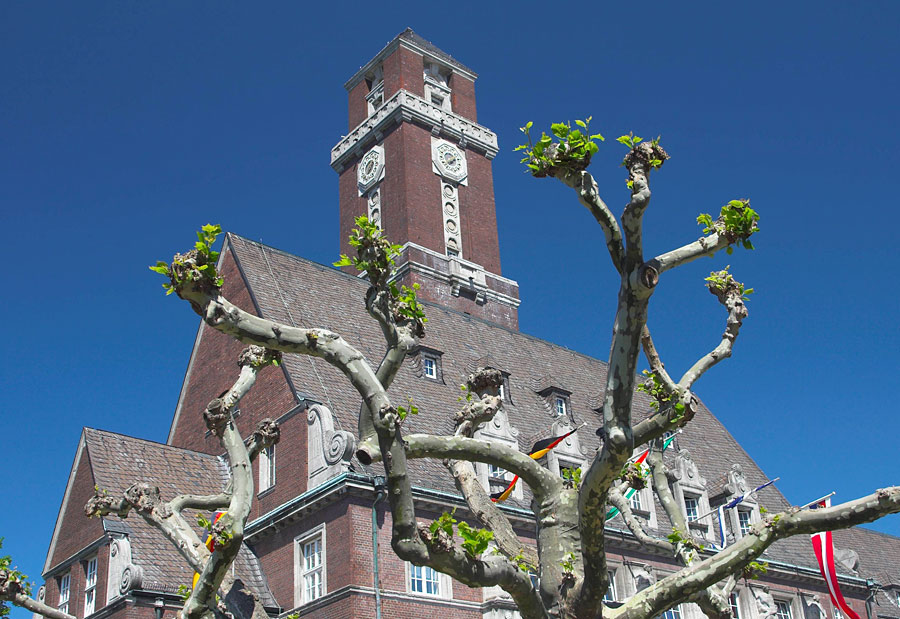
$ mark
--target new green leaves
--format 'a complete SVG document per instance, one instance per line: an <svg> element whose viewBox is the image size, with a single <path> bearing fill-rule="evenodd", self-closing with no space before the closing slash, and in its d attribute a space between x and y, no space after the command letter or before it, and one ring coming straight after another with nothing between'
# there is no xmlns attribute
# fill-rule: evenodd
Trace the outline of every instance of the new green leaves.
<svg viewBox="0 0 900 619"><path fill-rule="evenodd" d="M749 239L751 235L759 230L758 224L760 217L758 213L750 207L749 199L731 200L721 208L719 217L715 220L708 214L702 214L697 217L697 223L704 226L703 233L708 234L716 233L724 235L729 242L726 252L730 255L733 251L733 244L740 241L744 248L750 250L755 249Z"/></svg>
<svg viewBox="0 0 900 619"><path fill-rule="evenodd" d="M487 550L488 546L494 535L490 530L473 528L465 522L459 522L453 516L456 511L455 507L451 513L445 512L428 526L432 536L436 536L440 530L451 540L454 534L454 525L457 525L457 531L462 540L462 547L468 557L476 560Z"/></svg>
<svg viewBox="0 0 900 619"><path fill-rule="evenodd" d="M650 404L651 408L655 411L659 411L662 404L673 403L674 415L669 419L674 422L680 421L684 415L686 408L684 403L680 401L677 393L670 393L667 389L657 373L644 369L642 373L648 380L637 385L636 390L649 394L653 399Z"/></svg>
<svg viewBox="0 0 900 619"><path fill-rule="evenodd" d="M590 134L589 127L591 116L583 120L575 120L577 127L573 129L571 123L552 123L551 128L552 135L559 139L555 143L552 137L543 132L537 142L533 141L530 133L533 123L529 122L520 129L528 139L528 144L519 145L514 150L525 150L525 155L521 160L535 177L553 176L559 173L584 170L590 162L591 156L600 150L595 140L605 140L601 134Z"/></svg>
<svg viewBox="0 0 900 619"><path fill-rule="evenodd" d="M176 254L171 265L163 261L157 261L156 265L149 266L149 269L170 278L170 282L162 284L168 296L186 284L194 283L206 288L215 289L221 288L224 282L223 278L217 274L215 266L221 252L211 249L222 230L220 225L206 224L196 233L198 238L194 249L184 254Z"/></svg>
<svg viewBox="0 0 900 619"><path fill-rule="evenodd" d="M355 221L357 228L353 229L349 238L349 244L357 249L357 255L353 257L342 254L339 260L333 263L336 267L351 266L367 275L374 289L387 290L390 296L390 305L394 320L399 323L408 322L415 324L415 333L420 337L424 336L424 324L427 320L422 304L418 302L416 293L420 287L418 283L414 283L411 288L404 285L398 288L395 282L389 282L395 266L395 258L399 256L402 246L390 243L384 236L380 227L365 216L359 216Z"/></svg>
<svg viewBox="0 0 900 619"><path fill-rule="evenodd" d="M494 537L493 532L486 529L479 529L472 527L465 522L459 522L457 528L459 535L463 539L462 546L464 551L469 557L474 559L479 557L487 550L489 543Z"/></svg>
<svg viewBox="0 0 900 619"><path fill-rule="evenodd" d="M727 296L732 291L739 295L741 299L745 301L749 300L748 296L754 292L754 288L745 288L744 284L738 281L729 273L730 265L727 265L723 270L711 272L709 277L703 278L709 291L723 301Z"/></svg>

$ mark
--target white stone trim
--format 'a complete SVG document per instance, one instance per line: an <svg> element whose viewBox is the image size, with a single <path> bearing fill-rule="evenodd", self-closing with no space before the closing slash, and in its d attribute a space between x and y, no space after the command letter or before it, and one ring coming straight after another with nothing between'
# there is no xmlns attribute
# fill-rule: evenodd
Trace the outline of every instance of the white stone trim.
<svg viewBox="0 0 900 619"><path fill-rule="evenodd" d="M493 301L517 308L521 304L521 300L488 288L486 284L486 271L481 266L462 259L450 257L408 242L402 247L401 251L409 246L413 246L420 250L449 262L451 273L447 274L422 264L408 260L399 266L394 275L395 281L410 272L422 274L440 282L450 285L456 296L463 287L476 293L476 302L483 304L489 301ZM518 286L516 282L490 273L489 277ZM465 276L471 273L472 280Z"/></svg>
<svg viewBox="0 0 900 619"><path fill-rule="evenodd" d="M485 127L439 107L408 91L400 89L369 117L355 128L331 150L331 166L340 173L350 158L360 155L367 145L380 142L383 135L392 124L415 121L431 129L433 135L442 135L463 145L467 145L483 152L488 159L492 159L499 151L497 135Z"/></svg>

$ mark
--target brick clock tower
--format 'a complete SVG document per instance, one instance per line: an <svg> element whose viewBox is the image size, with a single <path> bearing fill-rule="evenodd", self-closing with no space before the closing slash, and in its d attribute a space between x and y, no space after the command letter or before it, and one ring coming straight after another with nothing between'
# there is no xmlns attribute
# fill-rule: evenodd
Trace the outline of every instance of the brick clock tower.
<svg viewBox="0 0 900 619"><path fill-rule="evenodd" d="M496 134L477 123L474 87L475 73L409 29L396 37L344 85L349 95L349 133L331 151L331 165L339 173L341 253L350 253L347 239L357 217L364 214L381 225L390 240L403 246L397 277L402 284L420 283L419 297L515 330L518 326L518 284L501 276L501 272L491 162L498 151Z"/></svg>

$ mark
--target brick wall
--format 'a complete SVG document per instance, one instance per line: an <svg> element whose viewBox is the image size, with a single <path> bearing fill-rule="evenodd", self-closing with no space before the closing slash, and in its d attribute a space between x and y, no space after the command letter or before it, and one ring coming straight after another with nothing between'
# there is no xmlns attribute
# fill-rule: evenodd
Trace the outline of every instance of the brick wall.
<svg viewBox="0 0 900 619"><path fill-rule="evenodd" d="M68 500L60 514L60 528L49 564L51 568L91 543L105 535L101 521L95 518L87 518L84 514L84 505L93 494L95 482L90 467L89 457L86 449L83 449L69 492Z"/></svg>
<svg viewBox="0 0 900 619"><path fill-rule="evenodd" d="M468 169L468 185L459 186L460 218L462 232L463 256L467 259L482 265L487 271L501 275L501 270L491 162L484 156L468 148L466 154Z"/></svg>
<svg viewBox="0 0 900 619"><path fill-rule="evenodd" d="M406 90L420 97L424 97L424 66L423 57L419 54L402 46L398 46L396 50L383 61L383 70L385 86L385 101L401 89Z"/></svg>
<svg viewBox="0 0 900 619"><path fill-rule="evenodd" d="M466 118L477 123L477 118L475 92L475 86L473 81L466 77L457 73L453 73L450 81L451 93L451 105L453 112Z"/></svg>
<svg viewBox="0 0 900 619"><path fill-rule="evenodd" d="M369 94L369 88L367 80L363 79L348 92L348 105L349 115L348 130L352 131L355 127L364 121L368 116L368 103L365 96Z"/></svg>
<svg viewBox="0 0 900 619"><path fill-rule="evenodd" d="M175 446L217 455L224 451L217 437L209 435L201 414L209 401L231 387L239 375L238 356L245 347L242 343L203 324L200 336L183 386L180 415L172 422L176 424L170 443ZM241 414L237 420L238 427L244 437L248 436L260 420L267 417L276 418L294 407L294 397L287 383L282 367L267 367L259 373L256 384L240 403ZM245 311L256 314L249 292L238 270L233 254L230 250L224 253L221 273L225 280L223 291L226 298Z"/></svg>

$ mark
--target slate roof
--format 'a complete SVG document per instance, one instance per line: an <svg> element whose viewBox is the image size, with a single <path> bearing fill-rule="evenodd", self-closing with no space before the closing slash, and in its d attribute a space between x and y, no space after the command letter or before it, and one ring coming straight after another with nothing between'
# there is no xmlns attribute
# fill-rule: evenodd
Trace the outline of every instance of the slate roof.
<svg viewBox="0 0 900 619"><path fill-rule="evenodd" d="M225 461L217 457L101 430L84 428L84 437L95 484L113 494L120 494L132 484L141 481L151 483L159 487L163 500L169 500L180 493L213 494L221 491L230 476ZM175 592L180 584L190 585L194 573L171 543L157 530L149 525L139 515L131 515L123 520L116 517L103 518L105 531L127 533L131 546L133 563L143 568L142 589ZM236 561L237 575L259 595L263 605L270 607L278 606L268 586L257 558L245 544ZM192 519L193 512L186 511L185 515Z"/></svg>
<svg viewBox="0 0 900 619"><path fill-rule="evenodd" d="M408 359L389 390L395 399L413 395L421 414L407 418L405 432L453 433L452 414L458 407L459 385L481 360L490 358L497 368L510 374L511 403L504 403L511 425L519 430L519 449L527 449L535 439L548 437L553 418L547 401L536 392L548 386L547 381L570 392L570 406L576 422L589 422L578 434L586 459L599 447L594 429L603 424L595 408L604 388L607 364L572 350L435 304L426 303L429 320L424 346L441 351L443 383L422 378L413 359ZM375 366L385 353L381 332L364 310L363 298L368 285L364 280L230 233L226 244L231 247L263 317L299 326L327 328L339 333ZM732 464L740 464L749 485L754 487L770 479L704 405L677 440L678 447L688 449L714 495ZM329 406L341 428L355 432L360 399L341 373L322 360L286 354L284 364L296 388ZM834 532L835 546L858 551L862 576L877 574L883 585L900 580L900 539L864 529ZM807 536L797 536L774 544L765 555L767 559L818 569ZM415 486L457 493L442 463L429 460L413 462L410 473ZM791 505L774 486L760 491L758 501L772 511L785 509ZM649 399L644 393L635 393L635 418L640 419L649 414ZM672 530L663 511L656 509L661 536Z"/></svg>

